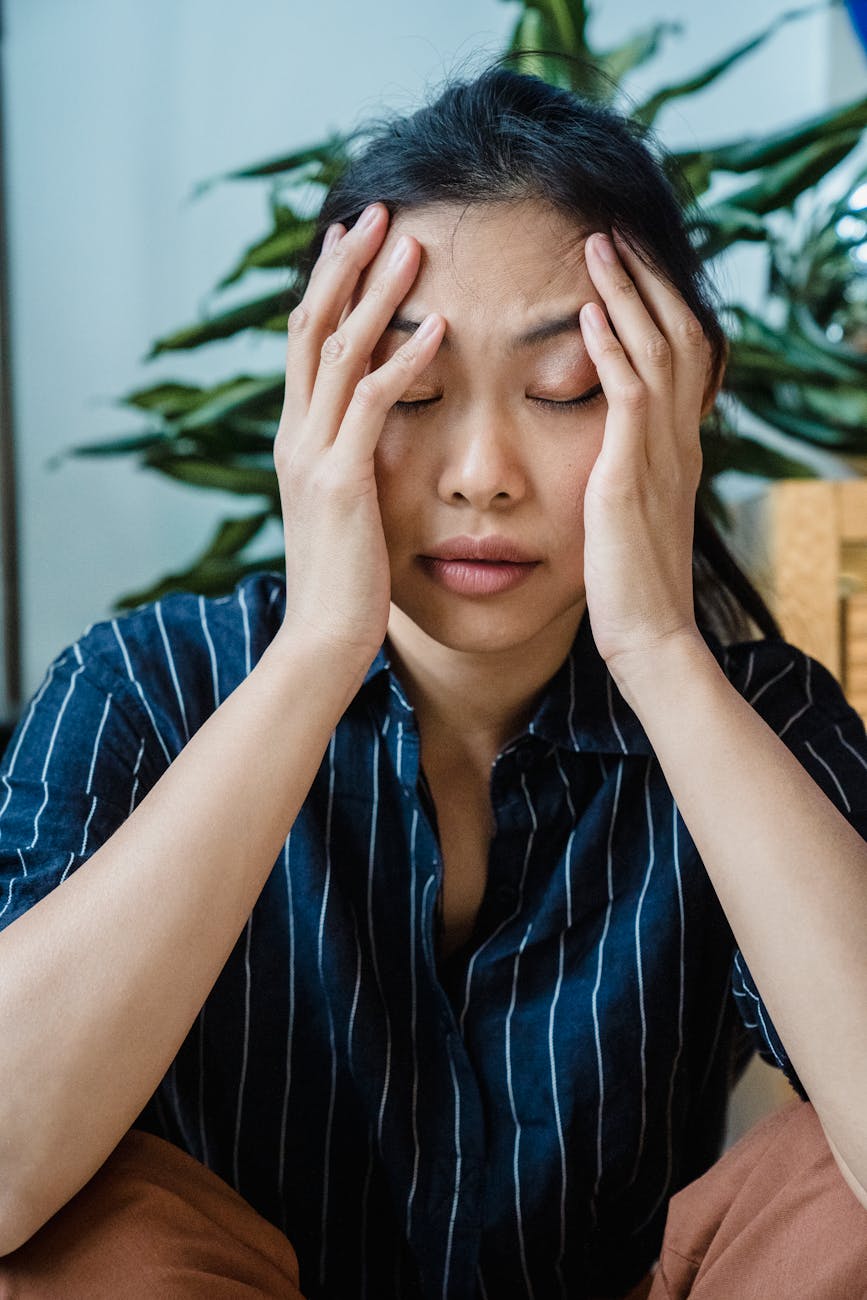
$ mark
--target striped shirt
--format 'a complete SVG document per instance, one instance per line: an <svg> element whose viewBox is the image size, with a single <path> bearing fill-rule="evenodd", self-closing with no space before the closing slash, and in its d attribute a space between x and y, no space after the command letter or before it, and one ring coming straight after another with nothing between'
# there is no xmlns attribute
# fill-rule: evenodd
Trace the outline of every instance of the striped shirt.
<svg viewBox="0 0 867 1300"><path fill-rule="evenodd" d="M709 1167L722 1149L728 1092L754 1050L781 1068L802 1097L806 1095L769 1017L643 729L620 695L595 646L586 612L568 657L546 687L530 726L500 752L490 771L494 831L486 886L472 940L442 960L436 942L442 871L435 812L420 766L416 718L383 647L333 734L312 787L234 949L172 1064L137 1121L208 1165L289 1237L299 1256L302 1292L310 1299L542 1300L627 1290L657 1257L670 1196ZM285 589L279 576L260 572L217 600L181 593L93 626L52 663L11 739L0 772L0 925L8 924L77 869L127 817L202 723L254 667L283 620ZM744 642L727 648L703 632L724 672L860 833L867 836L867 736L836 681L819 663L782 641Z"/></svg>

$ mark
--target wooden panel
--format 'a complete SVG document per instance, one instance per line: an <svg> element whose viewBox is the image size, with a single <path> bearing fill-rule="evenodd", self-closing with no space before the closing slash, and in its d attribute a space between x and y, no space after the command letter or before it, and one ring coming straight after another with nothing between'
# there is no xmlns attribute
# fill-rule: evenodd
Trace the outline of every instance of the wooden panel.
<svg viewBox="0 0 867 1300"><path fill-rule="evenodd" d="M867 543L867 480L845 480L833 483L838 500L840 537L842 542L856 542Z"/></svg>
<svg viewBox="0 0 867 1300"><path fill-rule="evenodd" d="M839 679L841 672L839 599L838 593L839 543L837 502L829 484L821 480L785 480L771 485L769 492L769 555L772 577L770 595L771 607L783 630L786 639L820 662Z"/></svg>

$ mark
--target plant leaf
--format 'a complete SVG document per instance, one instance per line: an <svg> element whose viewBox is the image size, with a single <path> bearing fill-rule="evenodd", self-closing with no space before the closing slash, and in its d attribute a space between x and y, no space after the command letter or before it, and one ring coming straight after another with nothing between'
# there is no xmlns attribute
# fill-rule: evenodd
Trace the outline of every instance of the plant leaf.
<svg viewBox="0 0 867 1300"><path fill-rule="evenodd" d="M815 141L782 161L765 167L756 182L728 196L726 202L738 208L764 214L790 205L797 196L818 182L859 143L861 132L856 129L849 129Z"/></svg>
<svg viewBox="0 0 867 1300"><path fill-rule="evenodd" d="M192 197L196 199L216 185L226 181L262 178L291 172L311 165L326 166L345 162L347 158L346 143L347 137L340 133L332 133L326 140L293 152L287 155L204 180L195 186Z"/></svg>
<svg viewBox="0 0 867 1300"><path fill-rule="evenodd" d="M285 328L289 312L297 301L297 295L291 287L278 292L272 293L232 308L199 324L183 328L156 341L144 359L149 361L166 352L191 349L213 341L229 337L246 328L273 328L271 321L282 320L281 328Z"/></svg>
<svg viewBox="0 0 867 1300"><path fill-rule="evenodd" d="M312 219L304 220L298 219L294 225L282 225L274 229L260 241L248 247L235 266L217 285L217 289L224 289L236 282L250 269L286 269L308 248L317 223Z"/></svg>
<svg viewBox="0 0 867 1300"><path fill-rule="evenodd" d="M279 494L276 473L273 469L243 466L228 466L189 456L178 456L163 460L158 465L150 466L169 477L193 486L242 495L262 495L274 498Z"/></svg>
<svg viewBox="0 0 867 1300"><path fill-rule="evenodd" d="M785 24L826 7L825 3L785 12L779 15L758 35L747 40L701 71L686 79L658 91L632 112L632 116L645 125L652 125L662 107L674 99L695 93L709 86L740 60L757 49L775 34L778 29Z"/></svg>
<svg viewBox="0 0 867 1300"><path fill-rule="evenodd" d="M824 139L830 134L852 130L862 131L867 124L867 96L832 109L805 120L794 127L789 127L766 136L751 136L726 144L694 151L684 151L673 154L679 166L688 172L691 167L700 166L710 171L745 173L786 160L801 149Z"/></svg>
<svg viewBox="0 0 867 1300"><path fill-rule="evenodd" d="M596 58L607 75L618 83L630 72L644 64L656 56L664 39L671 35L679 35L683 33L683 24L675 21L663 21L634 35L618 46L609 51L597 54Z"/></svg>

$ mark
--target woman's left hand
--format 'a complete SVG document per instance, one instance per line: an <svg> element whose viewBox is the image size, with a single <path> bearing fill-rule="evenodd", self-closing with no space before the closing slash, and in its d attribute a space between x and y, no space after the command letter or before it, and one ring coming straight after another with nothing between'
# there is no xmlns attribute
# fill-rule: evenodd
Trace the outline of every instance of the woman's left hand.
<svg viewBox="0 0 867 1300"><path fill-rule="evenodd" d="M595 644L619 686L633 668L639 672L674 639L699 637L693 606L692 553L695 503L702 463L699 428L708 387L711 351L700 324L679 295L622 243L596 233L584 245L588 271L609 316L595 303L584 304L580 317L583 337L608 402L603 444L586 485L584 500L584 575L588 613Z"/></svg>

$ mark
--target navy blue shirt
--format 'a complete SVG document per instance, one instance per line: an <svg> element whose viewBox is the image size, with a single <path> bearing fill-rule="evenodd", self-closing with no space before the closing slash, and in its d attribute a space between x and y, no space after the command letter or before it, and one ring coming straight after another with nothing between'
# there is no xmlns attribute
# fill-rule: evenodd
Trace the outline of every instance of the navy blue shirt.
<svg viewBox="0 0 867 1300"><path fill-rule="evenodd" d="M804 1092L748 970L644 731L598 655L586 613L568 657L541 695L533 721L493 762L490 789L495 825L485 891L472 940L443 960L438 947L438 901L442 880L435 811L420 769L416 720L384 646L334 733L308 796L235 947L170 1068L137 1122L205 1162L289 1237L299 1256L302 1292L310 1299L526 1300L618 1293L634 1283L658 1255L669 1197L711 1165L722 1148L728 1092L754 1049L783 1070L802 1097ZM65 879L113 834L204 721L254 667L283 620L284 586L280 577L262 572L218 600L180 594L94 626L52 663L8 747L0 774L0 925L8 924ZM867 836L867 736L836 681L821 665L784 641L745 642L727 648L703 633L724 672L860 833Z"/></svg>

